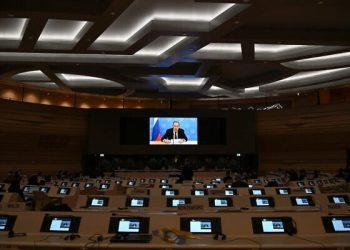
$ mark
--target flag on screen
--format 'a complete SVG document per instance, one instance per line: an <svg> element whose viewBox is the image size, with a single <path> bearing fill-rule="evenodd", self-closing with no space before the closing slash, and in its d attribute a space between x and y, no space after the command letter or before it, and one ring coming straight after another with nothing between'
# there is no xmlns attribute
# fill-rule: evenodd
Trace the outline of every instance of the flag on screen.
<svg viewBox="0 0 350 250"><path fill-rule="evenodd" d="M154 118L154 120L152 132L152 141L161 141L161 137L159 123L158 118Z"/></svg>

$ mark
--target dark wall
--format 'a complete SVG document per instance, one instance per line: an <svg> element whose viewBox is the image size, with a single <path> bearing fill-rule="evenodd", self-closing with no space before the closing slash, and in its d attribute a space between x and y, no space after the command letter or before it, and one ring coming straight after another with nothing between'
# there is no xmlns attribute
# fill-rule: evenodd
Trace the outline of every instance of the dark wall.
<svg viewBox="0 0 350 250"><path fill-rule="evenodd" d="M113 154L230 154L238 152L243 153L255 153L255 116L254 112L248 111L222 111L200 110L189 111L189 110L174 111L164 110L111 110L91 109L89 115L89 135L88 152L94 154L98 153ZM198 117L198 125L199 145L195 146L186 145L178 146L162 146L148 145L148 118L153 116L168 117ZM134 130L134 134L129 132Z"/></svg>

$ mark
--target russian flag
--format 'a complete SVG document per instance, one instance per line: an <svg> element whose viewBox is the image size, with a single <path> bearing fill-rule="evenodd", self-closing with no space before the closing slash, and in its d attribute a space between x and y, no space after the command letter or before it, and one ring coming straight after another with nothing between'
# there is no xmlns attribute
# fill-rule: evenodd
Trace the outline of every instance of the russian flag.
<svg viewBox="0 0 350 250"><path fill-rule="evenodd" d="M159 123L158 118L154 118L153 122L152 135L152 141L161 141L161 137Z"/></svg>

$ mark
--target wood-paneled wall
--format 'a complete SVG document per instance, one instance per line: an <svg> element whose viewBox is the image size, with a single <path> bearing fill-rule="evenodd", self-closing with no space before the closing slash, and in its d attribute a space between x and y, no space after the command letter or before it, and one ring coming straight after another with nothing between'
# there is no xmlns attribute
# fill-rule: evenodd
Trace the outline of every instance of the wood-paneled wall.
<svg viewBox="0 0 350 250"><path fill-rule="evenodd" d="M24 173L29 174L39 170L49 174L56 174L58 170L81 171L81 156L86 147L88 118L88 111L83 109L67 108L7 101L0 100L0 177L4 177L10 170L22 169Z"/></svg>
<svg viewBox="0 0 350 250"><path fill-rule="evenodd" d="M49 174L55 174L60 170L81 171L81 154L86 150L88 133L88 110L82 109L68 108L0 100L0 177L6 175L10 170L21 169L28 174L39 171ZM350 104L333 104L296 108L287 110L261 111L256 112L256 143L259 156L259 167L261 171L280 168L335 170L346 165L346 150L350 148Z"/></svg>
<svg viewBox="0 0 350 250"><path fill-rule="evenodd" d="M305 169L334 170L346 166L346 150L350 148L350 104L339 104L335 105L322 105L285 110L265 111L258 111L256 114L256 136L259 155L259 166L261 171L280 168L295 169Z"/></svg>

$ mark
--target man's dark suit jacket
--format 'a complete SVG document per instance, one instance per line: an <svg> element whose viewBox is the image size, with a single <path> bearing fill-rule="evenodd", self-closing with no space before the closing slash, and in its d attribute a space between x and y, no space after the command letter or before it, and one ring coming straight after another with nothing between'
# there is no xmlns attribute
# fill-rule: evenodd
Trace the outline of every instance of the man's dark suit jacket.
<svg viewBox="0 0 350 250"><path fill-rule="evenodd" d="M173 130L172 128L168 129L167 129L166 133L162 136L161 140L164 141L162 140L167 139L169 140L174 139L174 135ZM185 139L186 141L188 140L183 129L179 128L178 133L178 139Z"/></svg>

